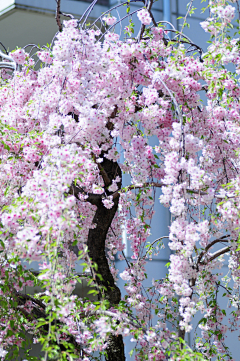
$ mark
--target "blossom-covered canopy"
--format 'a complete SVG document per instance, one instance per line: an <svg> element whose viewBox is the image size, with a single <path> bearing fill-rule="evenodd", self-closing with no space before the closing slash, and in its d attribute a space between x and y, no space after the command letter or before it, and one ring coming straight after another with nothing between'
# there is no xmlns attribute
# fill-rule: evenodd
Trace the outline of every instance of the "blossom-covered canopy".
<svg viewBox="0 0 240 361"><path fill-rule="evenodd" d="M74 19L64 22L62 31L57 33L52 45L29 51L18 49L10 53L1 52L0 125L0 204L1 208L0 275L0 357L8 359L18 354L20 346L28 348L25 333L34 334L34 342L41 342L45 353L44 360L98 360L98 351L111 361L125 361L123 338L131 335L136 360L203 360L215 357L219 360L233 360L226 342L226 332L239 329L239 291L240 281L238 240L239 216L240 164L239 160L240 126L239 86L240 56L239 39L228 34L236 8L224 0L210 1L210 17L200 25L213 36L206 54L187 37L173 27L165 32L164 23L156 23L151 12L151 0L145 7L136 11L141 24L138 36L134 35L132 20L126 27L125 41L115 31L119 19L106 12L92 25L84 26L84 22ZM146 289L144 281L148 278L146 266L163 245L163 238L148 244L155 204L159 201L170 210L171 216L168 238L171 253L167 277L147 281L152 285ZM193 316L203 313L198 324L200 331L192 349L183 343L185 332L191 332ZM88 280L96 297L91 301L73 293L74 288L84 277ZM22 260L40 262L40 272L23 269ZM131 245L131 258L126 258L122 234L124 230ZM123 278L128 296L122 299L117 283L118 277ZM126 269L118 275L116 258L126 263ZM40 285L40 290L31 295L24 289ZM228 270L223 269L223 254L227 254ZM162 188L160 199L155 199L155 188ZM221 309L219 297L226 298L226 307ZM75 269L77 264L83 264L83 273L79 274ZM129 182L126 187L121 186L124 173ZM39 360L26 352L25 360ZM126 18L132 19L128 1Z"/></svg>

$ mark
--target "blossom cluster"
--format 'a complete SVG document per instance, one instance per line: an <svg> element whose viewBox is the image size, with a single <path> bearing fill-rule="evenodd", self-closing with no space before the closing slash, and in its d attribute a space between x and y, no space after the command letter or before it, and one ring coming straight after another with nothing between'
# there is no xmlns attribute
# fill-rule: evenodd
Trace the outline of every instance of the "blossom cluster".
<svg viewBox="0 0 240 361"><path fill-rule="evenodd" d="M147 9L144 9L140 10L137 14L137 15L142 24L147 25L149 25L151 22L152 21L149 13Z"/></svg>

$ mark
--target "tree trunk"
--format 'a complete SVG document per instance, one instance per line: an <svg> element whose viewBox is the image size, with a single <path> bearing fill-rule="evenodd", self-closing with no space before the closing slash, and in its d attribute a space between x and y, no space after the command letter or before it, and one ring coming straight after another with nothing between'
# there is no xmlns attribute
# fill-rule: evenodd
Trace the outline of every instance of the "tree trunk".
<svg viewBox="0 0 240 361"><path fill-rule="evenodd" d="M103 205L102 201L99 202L93 221L96 225L95 229L90 229L87 242L89 256L92 262L97 264L97 269L96 273L101 275L102 279L96 276L96 281L101 290L99 295L99 299L107 299L112 306L117 305L121 299L121 294L119 289L116 285L113 277L109 268L108 261L106 257L105 246L105 242L108 230L117 211L119 199L119 196L113 200L114 204L112 208L108 209ZM107 354L106 360L110 361L125 361L124 348L123 339L121 335L115 336L116 335L111 335L108 341L108 346L106 350ZM101 164L111 183L116 176L121 176L121 171L117 163L116 163L105 158ZM121 188L121 182L119 182L117 187ZM107 194L107 189L105 189Z"/></svg>

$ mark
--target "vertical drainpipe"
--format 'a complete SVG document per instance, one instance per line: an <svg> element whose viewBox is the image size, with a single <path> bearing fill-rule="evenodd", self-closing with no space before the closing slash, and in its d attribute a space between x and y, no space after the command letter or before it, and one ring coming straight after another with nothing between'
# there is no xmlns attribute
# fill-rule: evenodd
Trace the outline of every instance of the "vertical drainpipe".
<svg viewBox="0 0 240 361"><path fill-rule="evenodd" d="M163 20L167 21L171 23L171 0L163 0ZM167 23L166 27L167 29L171 28ZM171 33L170 32L169 37L171 37Z"/></svg>

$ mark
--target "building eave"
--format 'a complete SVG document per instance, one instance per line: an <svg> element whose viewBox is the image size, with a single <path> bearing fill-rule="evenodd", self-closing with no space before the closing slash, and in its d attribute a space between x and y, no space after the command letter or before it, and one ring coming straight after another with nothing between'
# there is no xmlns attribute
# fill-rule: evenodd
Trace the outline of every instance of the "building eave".
<svg viewBox="0 0 240 361"><path fill-rule="evenodd" d="M0 5L0 17L4 16L8 16L12 10L20 9L18 10L24 10L32 12L45 14L51 15L55 15L56 7L55 1L49 1L43 0L39 1L35 0L36 1L28 0L6 0L7 5ZM83 12L87 9L91 2L84 1L62 0L61 5L61 11L66 13L70 13L77 18L77 17L81 16ZM91 14L91 18L96 18L102 13L108 10L110 8L106 5L100 4L96 4Z"/></svg>
<svg viewBox="0 0 240 361"><path fill-rule="evenodd" d="M5 7L1 7L0 5L0 17L6 14L11 12L11 11L15 9L16 5L14 1L11 2L13 3L11 3Z"/></svg>

